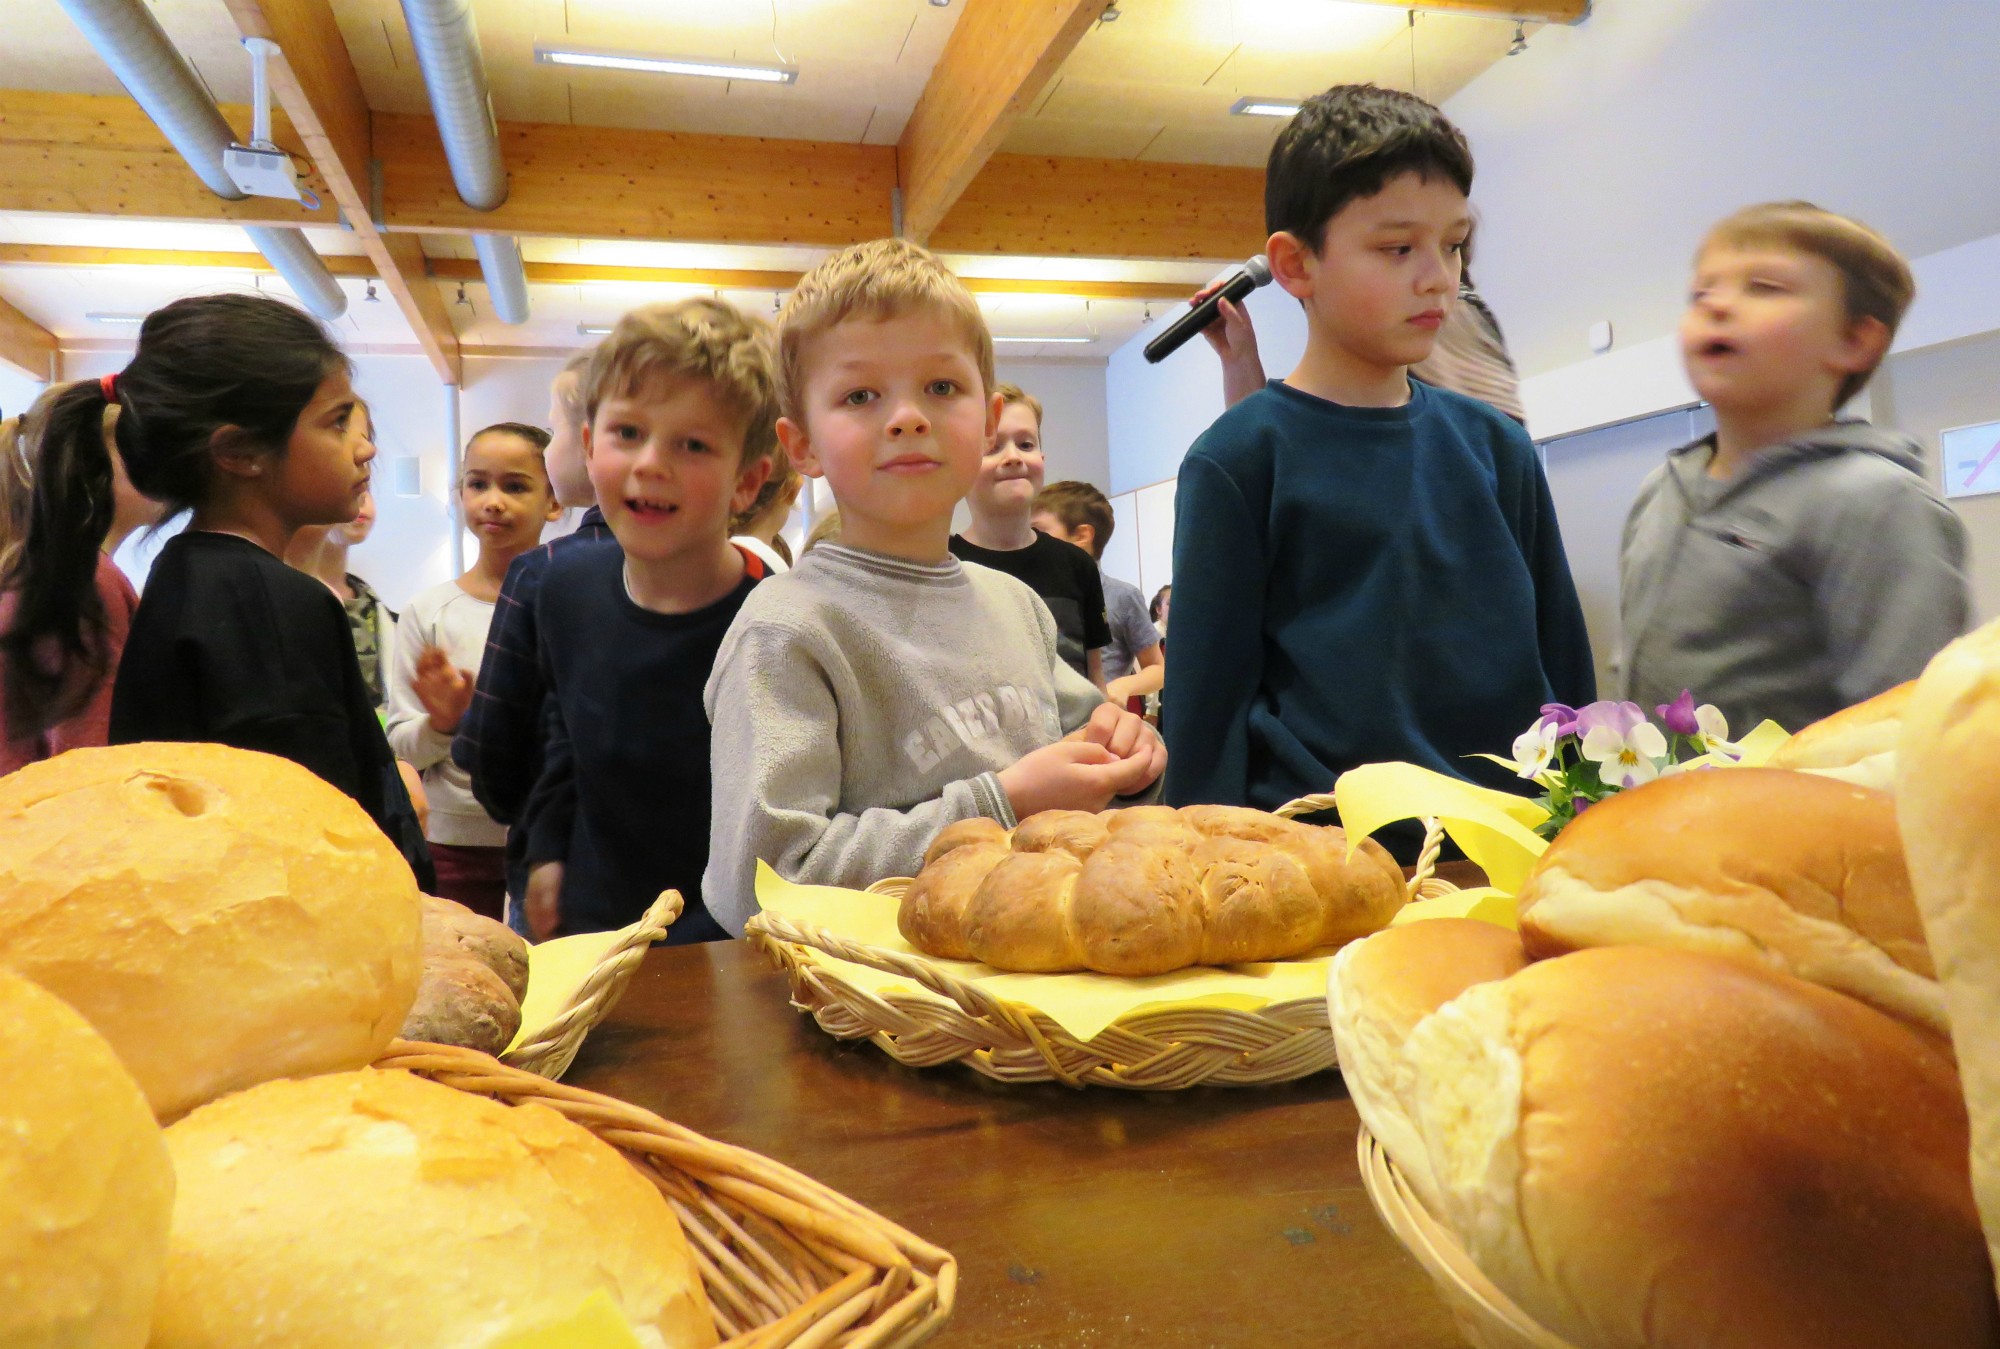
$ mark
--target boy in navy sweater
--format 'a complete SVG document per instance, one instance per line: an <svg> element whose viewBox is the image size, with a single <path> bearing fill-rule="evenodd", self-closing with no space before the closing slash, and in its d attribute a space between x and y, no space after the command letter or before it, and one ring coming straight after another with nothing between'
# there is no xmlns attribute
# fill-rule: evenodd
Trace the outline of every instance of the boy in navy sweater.
<svg viewBox="0 0 2000 1349"><path fill-rule="evenodd" d="M1432 106L1408 94L1366 86L1338 86L1308 101L1274 144L1266 176L1267 252L1276 281L1305 307L1310 336L1298 368L1229 409L1190 449L1178 478L1174 600L1181 614L1168 655L1167 798L1172 804L1227 803L1270 809L1302 794L1329 791L1341 772L1369 761L1400 760L1503 787L1508 775L1466 756L1509 744L1551 700L1580 705L1595 698L1591 651L1537 452L1520 424L1482 403L1409 379L1408 367L1426 358L1459 287L1473 163L1463 136Z"/></svg>
<svg viewBox="0 0 2000 1349"><path fill-rule="evenodd" d="M726 937L701 900L710 819L709 725L701 695L722 639L764 567L729 541L729 520L749 506L772 468L777 411L769 328L724 304L705 298L635 310L598 347L584 376L585 448L591 481L614 540L580 544L550 559L535 601L541 668L548 691L546 762L525 811L528 922L534 937L616 928L636 920L663 889L678 889L686 907L666 940L681 943Z"/></svg>

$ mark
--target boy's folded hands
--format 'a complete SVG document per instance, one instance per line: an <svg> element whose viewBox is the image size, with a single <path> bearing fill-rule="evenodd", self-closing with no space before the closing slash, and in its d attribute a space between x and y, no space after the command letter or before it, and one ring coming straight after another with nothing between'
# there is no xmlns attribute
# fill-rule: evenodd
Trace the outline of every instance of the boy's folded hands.
<svg viewBox="0 0 2000 1349"><path fill-rule="evenodd" d="M1113 798L1140 792L1157 780L1166 766L1166 750L1156 731L1141 718L1107 702L1096 709L1088 722L1063 740L1027 754L997 775L1018 820L1049 809L1103 810Z"/></svg>

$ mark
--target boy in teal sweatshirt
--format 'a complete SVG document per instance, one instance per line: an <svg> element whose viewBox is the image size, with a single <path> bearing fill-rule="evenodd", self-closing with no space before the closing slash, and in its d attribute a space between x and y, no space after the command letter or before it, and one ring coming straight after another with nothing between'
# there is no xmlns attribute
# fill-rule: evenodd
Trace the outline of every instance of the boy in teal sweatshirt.
<svg viewBox="0 0 2000 1349"><path fill-rule="evenodd" d="M1178 477L1174 570L1176 619L1166 665L1167 801L1275 807L1302 794L1330 791L1341 772L1363 763L1397 759L1504 788L1508 774L1467 756L1509 745L1549 701L1581 706L1596 696L1591 651L1538 454L1520 424L1486 404L1409 379L1408 368L1426 358L1459 288L1473 161L1462 135L1432 106L1411 95L1367 86L1339 86L1309 100L1276 141L1266 175L1267 252L1276 281L1305 307L1310 335L1299 367L1231 408L1192 446Z"/></svg>

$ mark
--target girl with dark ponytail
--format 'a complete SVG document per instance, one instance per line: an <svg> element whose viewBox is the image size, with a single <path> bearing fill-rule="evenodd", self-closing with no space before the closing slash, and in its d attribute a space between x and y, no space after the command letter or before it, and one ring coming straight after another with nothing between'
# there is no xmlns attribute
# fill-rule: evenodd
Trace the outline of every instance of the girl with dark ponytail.
<svg viewBox="0 0 2000 1349"><path fill-rule="evenodd" d="M366 491L374 448L351 421L357 404L346 359L315 319L263 296L224 294L178 300L146 317L132 362L118 375L66 389L49 412L36 473L18 590L19 634L31 643L63 630L40 617L72 604L110 519L111 463L100 433L107 407L116 405L115 441L133 485L188 525L162 548L132 622L114 684L109 734L111 744L150 740L216 742L291 758L357 800L404 853L426 887L434 880L422 834L364 684L341 604L321 583L286 566L282 556L298 528L351 521Z"/></svg>
<svg viewBox="0 0 2000 1349"><path fill-rule="evenodd" d="M0 605L0 774L73 748L106 744L114 673L139 596L109 557L133 531L158 519L159 507L134 491L110 440L116 410L106 409L99 420L97 446L106 459L90 468L110 475L108 515L93 505L75 547L27 551L44 446L44 430L56 406L84 386L60 386L47 390L21 418L0 423Z"/></svg>

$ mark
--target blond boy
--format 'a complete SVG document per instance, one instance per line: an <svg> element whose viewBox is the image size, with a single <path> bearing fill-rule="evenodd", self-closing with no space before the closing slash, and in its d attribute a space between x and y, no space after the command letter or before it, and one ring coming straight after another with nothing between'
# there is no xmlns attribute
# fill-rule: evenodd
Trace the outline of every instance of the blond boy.
<svg viewBox="0 0 2000 1349"><path fill-rule="evenodd" d="M935 832L955 820L986 815L1005 823L1047 808L1099 809L1158 780L1165 751L1143 721L1114 707L1060 659L1050 612L1024 584L950 556L952 510L973 484L999 419L990 338L973 297L926 251L903 240L882 240L850 248L820 264L795 290L779 321L779 438L800 473L827 481L840 509L841 533L753 592L724 641L705 695L713 730L713 824L704 893L717 920L736 933L757 909L753 878L759 858L792 880L853 886L914 871Z"/></svg>
<svg viewBox="0 0 2000 1349"><path fill-rule="evenodd" d="M1717 432L1672 454L1644 483L1627 519L1621 555L1621 695L1649 708L1691 689L1742 728L1767 718L1793 730L1917 675L1934 653L1969 622L1965 529L1925 478L1916 442L1836 412L1869 382L1915 292L1910 269L1885 238L1858 222L1799 201L1748 207L1716 225L1702 244L1680 337L1690 381L1715 412Z"/></svg>

